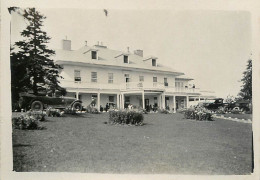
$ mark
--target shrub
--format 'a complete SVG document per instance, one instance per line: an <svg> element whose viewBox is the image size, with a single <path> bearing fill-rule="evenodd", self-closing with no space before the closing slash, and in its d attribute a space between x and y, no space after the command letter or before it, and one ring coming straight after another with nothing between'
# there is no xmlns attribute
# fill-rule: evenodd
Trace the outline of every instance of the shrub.
<svg viewBox="0 0 260 180"><path fill-rule="evenodd" d="M241 111L239 109L235 108L232 110L231 109L231 113L235 114L239 114Z"/></svg>
<svg viewBox="0 0 260 180"><path fill-rule="evenodd" d="M158 112L164 114L169 114L169 111L165 109L158 109Z"/></svg>
<svg viewBox="0 0 260 180"><path fill-rule="evenodd" d="M192 108L186 110L184 114L184 117L187 119L193 119L202 121L203 120L208 121L212 120L212 113L205 109L206 108L200 107L195 107L194 109Z"/></svg>
<svg viewBox="0 0 260 180"><path fill-rule="evenodd" d="M40 130L44 128L40 126L39 125L39 116L37 115L31 115L28 114L24 115L20 115L22 116L12 118L12 124L14 129L29 130Z"/></svg>
<svg viewBox="0 0 260 180"><path fill-rule="evenodd" d="M76 110L71 108L68 108L64 109L64 114L76 114Z"/></svg>
<svg viewBox="0 0 260 180"><path fill-rule="evenodd" d="M95 114L99 114L98 110L96 109L98 108L93 107L90 105L88 105L86 109L86 112L89 113Z"/></svg>
<svg viewBox="0 0 260 180"><path fill-rule="evenodd" d="M225 114L226 112L226 111L225 107L219 107L216 111L217 114Z"/></svg>
<svg viewBox="0 0 260 180"><path fill-rule="evenodd" d="M46 113L43 111L32 111L30 110L26 112L26 115L31 116L33 116L36 120L41 121L45 121L45 119Z"/></svg>
<svg viewBox="0 0 260 180"><path fill-rule="evenodd" d="M62 112L58 109L48 108L46 111L46 115L49 117L61 117L62 116L64 112Z"/></svg>
<svg viewBox="0 0 260 180"><path fill-rule="evenodd" d="M111 124L120 124L137 125L143 125L143 121L144 117L143 116L143 112L137 111L124 111L126 110L120 111L116 111L112 110L110 111L109 112L109 119L108 123Z"/></svg>

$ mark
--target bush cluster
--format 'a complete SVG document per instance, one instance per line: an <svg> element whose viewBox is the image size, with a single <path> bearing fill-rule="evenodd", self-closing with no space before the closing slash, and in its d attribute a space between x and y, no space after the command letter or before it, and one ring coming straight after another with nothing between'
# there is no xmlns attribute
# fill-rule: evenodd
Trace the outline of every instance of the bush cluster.
<svg viewBox="0 0 260 180"><path fill-rule="evenodd" d="M169 110L163 109L158 109L158 112L164 114L169 114Z"/></svg>
<svg viewBox="0 0 260 180"><path fill-rule="evenodd" d="M38 113L32 112L30 112L24 115L20 115L19 117L16 117L12 118L12 125L14 129L29 130L40 130L44 128L39 125L39 121L43 121L45 116L46 115Z"/></svg>
<svg viewBox="0 0 260 180"><path fill-rule="evenodd" d="M99 114L98 109L94 107L93 107L90 105L88 105L86 109L86 112L89 113L95 114Z"/></svg>
<svg viewBox="0 0 260 180"><path fill-rule="evenodd" d="M123 110L121 111L109 111L109 124L121 124L138 125L143 125L143 119L144 121L143 112L139 111L129 111Z"/></svg>
<svg viewBox="0 0 260 180"><path fill-rule="evenodd" d="M51 117L61 117L64 113L64 111L60 111L59 109L48 108L47 110L46 108L46 116Z"/></svg>
<svg viewBox="0 0 260 180"><path fill-rule="evenodd" d="M202 107L194 107L196 108L191 108L186 110L184 114L184 117L187 119L192 119L201 121L205 120L203 121L211 121L212 119L212 113L210 112L206 109Z"/></svg>

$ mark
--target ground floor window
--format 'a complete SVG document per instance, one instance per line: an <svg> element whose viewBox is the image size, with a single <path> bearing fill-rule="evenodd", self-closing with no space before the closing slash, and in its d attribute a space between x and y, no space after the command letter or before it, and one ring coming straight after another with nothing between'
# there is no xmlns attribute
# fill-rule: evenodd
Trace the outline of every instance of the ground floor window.
<svg viewBox="0 0 260 180"><path fill-rule="evenodd" d="M114 96L109 96L109 107L113 107L115 105L114 100Z"/></svg>
<svg viewBox="0 0 260 180"><path fill-rule="evenodd" d="M124 108L128 108L128 106L130 103L130 97L129 96L125 96L125 99Z"/></svg>
<svg viewBox="0 0 260 180"><path fill-rule="evenodd" d="M154 106L157 107L158 106L158 102L157 97L154 97Z"/></svg>
<svg viewBox="0 0 260 180"><path fill-rule="evenodd" d="M168 110L170 110L169 105L169 97L165 97L165 108Z"/></svg>

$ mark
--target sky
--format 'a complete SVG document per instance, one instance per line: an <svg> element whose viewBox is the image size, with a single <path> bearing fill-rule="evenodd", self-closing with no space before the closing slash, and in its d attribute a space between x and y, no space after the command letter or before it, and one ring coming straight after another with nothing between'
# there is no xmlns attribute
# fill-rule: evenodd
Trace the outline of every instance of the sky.
<svg viewBox="0 0 260 180"><path fill-rule="evenodd" d="M52 37L49 47L55 49L61 49L61 40L66 38L72 41L72 49L76 50L84 45L86 40L90 46L102 41L107 48L126 51L128 46L132 52L136 49L142 49L145 57L151 55L158 57L158 63L163 64L176 70L185 73L185 75L194 79L193 83L202 90L208 90L215 91L217 97L225 98L229 95L237 96L241 85L240 79L252 52L251 47L251 17L249 12L245 11L229 11L197 10L176 11L170 10L122 10L108 9L108 15L107 17L102 9L95 10L91 9L37 9L48 18L44 22L44 29L50 37ZM12 19L11 44L21 38L19 33L24 29L25 25L24 21L18 14L13 14Z"/></svg>

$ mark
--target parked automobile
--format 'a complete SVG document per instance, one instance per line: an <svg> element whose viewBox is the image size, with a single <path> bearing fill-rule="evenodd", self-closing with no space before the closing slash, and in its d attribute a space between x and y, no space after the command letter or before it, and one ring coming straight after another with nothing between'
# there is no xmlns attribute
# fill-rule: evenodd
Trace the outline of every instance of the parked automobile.
<svg viewBox="0 0 260 180"><path fill-rule="evenodd" d="M217 98L213 100L215 101L214 102L208 103L203 103L203 106L208 109L214 111L215 111L221 107L225 109L225 111L237 110L247 112L245 111L249 111L251 107L250 106L250 101L243 100L239 100L235 102L229 103L224 103L222 98Z"/></svg>
<svg viewBox="0 0 260 180"><path fill-rule="evenodd" d="M62 97L53 97L40 95L36 95L27 93L20 93L19 103L19 107L22 109L29 110L29 109L34 110L42 110L48 107L50 107L58 109L62 109L69 108L77 110L81 110L82 108L82 101L75 99L77 98L66 97L60 96Z"/></svg>

